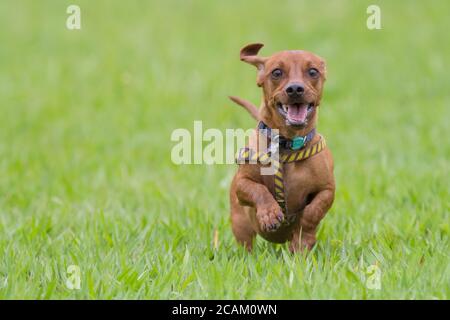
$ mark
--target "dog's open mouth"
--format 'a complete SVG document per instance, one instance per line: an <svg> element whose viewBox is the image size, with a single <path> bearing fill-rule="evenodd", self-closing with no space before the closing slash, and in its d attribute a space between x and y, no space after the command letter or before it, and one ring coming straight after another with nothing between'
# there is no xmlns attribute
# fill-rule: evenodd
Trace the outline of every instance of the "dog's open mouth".
<svg viewBox="0 0 450 320"><path fill-rule="evenodd" d="M314 103L301 103L287 104L283 104L279 102L277 105L279 113L284 117L288 125L299 126L304 126L307 124L308 116L314 109Z"/></svg>

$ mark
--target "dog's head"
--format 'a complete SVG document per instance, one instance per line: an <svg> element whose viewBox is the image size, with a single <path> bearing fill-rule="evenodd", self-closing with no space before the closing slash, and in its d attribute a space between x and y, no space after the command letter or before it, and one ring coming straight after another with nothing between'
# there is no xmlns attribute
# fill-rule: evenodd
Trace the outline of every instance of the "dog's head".
<svg viewBox="0 0 450 320"><path fill-rule="evenodd" d="M248 45L241 49L240 56L241 60L253 65L258 69L257 82L258 86L263 88L264 97L263 116L268 125L286 132L286 130L292 133L298 131L302 131L314 125L316 119L317 107L319 106L322 94L323 85L326 77L326 71L325 60L314 54L303 50L284 51L276 53L269 57L262 57L257 55L263 44L256 43Z"/></svg>

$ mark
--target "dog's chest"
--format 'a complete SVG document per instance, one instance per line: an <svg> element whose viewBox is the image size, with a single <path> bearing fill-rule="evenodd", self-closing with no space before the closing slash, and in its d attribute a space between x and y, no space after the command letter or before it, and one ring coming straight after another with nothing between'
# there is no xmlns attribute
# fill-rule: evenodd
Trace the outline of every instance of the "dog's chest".
<svg viewBox="0 0 450 320"><path fill-rule="evenodd" d="M288 211L290 213L296 213L303 210L303 209L307 204L310 196L316 189L317 185L317 181L315 181L314 174L309 166L306 165L305 161L299 161L301 162L285 163L282 165L284 193ZM265 176L265 184L275 197L275 180L274 176Z"/></svg>

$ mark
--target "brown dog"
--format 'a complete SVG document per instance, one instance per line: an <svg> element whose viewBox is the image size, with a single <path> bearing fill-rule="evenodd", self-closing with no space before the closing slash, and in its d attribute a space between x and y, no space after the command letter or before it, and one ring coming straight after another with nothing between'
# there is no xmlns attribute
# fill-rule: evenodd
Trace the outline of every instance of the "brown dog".
<svg viewBox="0 0 450 320"><path fill-rule="evenodd" d="M316 229L333 203L335 191L335 185L333 173L333 162L331 152L323 145L319 152L303 160L283 164L282 168L284 199L284 203L275 199L276 189L275 175L262 175L260 170L263 164L241 164L232 182L230 193L232 229L238 242L246 246L248 250L252 249L253 241L257 233L268 241L279 243L290 241L289 249L294 253L305 248L311 249L316 240ZM297 137L311 137L302 148L307 154L309 149L319 151L319 147L315 148L322 138L315 130L324 81L326 76L325 61L314 54L304 51L283 51L268 57L261 57L257 55L263 44L249 44L240 51L240 59L258 68L257 83L263 90L263 100L259 110L249 102L235 97L229 97L235 102L245 107L256 119L261 121L269 128L279 130L279 134L287 141L292 141ZM250 138L249 149L256 149L262 135L256 134ZM280 157L289 157L293 150L280 145Z"/></svg>

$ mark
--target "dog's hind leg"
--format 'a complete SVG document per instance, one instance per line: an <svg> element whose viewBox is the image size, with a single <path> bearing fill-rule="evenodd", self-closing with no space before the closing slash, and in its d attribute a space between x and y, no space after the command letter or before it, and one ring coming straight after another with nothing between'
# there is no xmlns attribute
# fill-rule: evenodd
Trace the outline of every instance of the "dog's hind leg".
<svg viewBox="0 0 450 320"><path fill-rule="evenodd" d="M251 222L243 207L239 203L236 195L230 194L231 210L231 218L232 230L237 242L244 246L249 251L251 251L253 247L253 242L256 236L256 232L253 230Z"/></svg>
<svg viewBox="0 0 450 320"><path fill-rule="evenodd" d="M254 230L252 229L249 218L243 213L237 213L235 212L231 214L232 231L235 237L238 242L245 247L248 251L252 251L253 246L253 242L255 238L256 234Z"/></svg>

